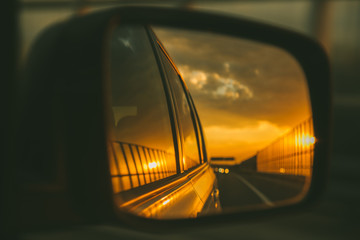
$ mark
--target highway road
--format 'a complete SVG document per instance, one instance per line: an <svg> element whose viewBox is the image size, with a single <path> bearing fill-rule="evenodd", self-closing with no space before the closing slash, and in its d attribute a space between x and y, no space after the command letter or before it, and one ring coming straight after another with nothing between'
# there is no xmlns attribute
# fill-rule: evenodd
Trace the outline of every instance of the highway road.
<svg viewBox="0 0 360 240"><path fill-rule="evenodd" d="M262 207L271 207L279 203L279 201L283 201L297 196L303 190L305 182L305 177L260 173L248 171L243 171L236 168L227 167L223 166L223 168L227 168L230 170L228 174L222 173L216 173L218 181L219 195L222 208L225 211L230 211L235 208Z"/></svg>

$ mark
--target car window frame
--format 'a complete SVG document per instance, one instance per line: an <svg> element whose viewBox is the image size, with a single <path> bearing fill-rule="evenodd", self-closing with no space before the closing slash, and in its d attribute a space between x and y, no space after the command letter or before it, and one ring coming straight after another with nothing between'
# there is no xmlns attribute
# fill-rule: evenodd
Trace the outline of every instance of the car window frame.
<svg viewBox="0 0 360 240"><path fill-rule="evenodd" d="M176 73L181 85L181 89L185 95L189 107L192 124L196 138L198 155L199 159L199 164L187 170L194 169L198 166L205 162L204 159L203 149L202 148L203 144L199 126L194 109L194 107L190 99L190 94L188 89L178 69L173 61L160 41L149 26L149 30L151 32L155 42L156 40L157 49L160 59L162 62L162 67L164 72L166 72L163 61L167 61ZM179 128L179 135L180 133L182 155L184 151L183 147L184 145L183 140L183 136L181 136L181 124L179 119L177 119ZM179 113L179 109L178 111L175 101L174 103L176 113L176 117ZM169 77L167 77L168 84L171 86ZM161 57L162 54L166 60L163 60ZM172 95L174 95L172 88L170 91L172 91ZM185 172L188 170L183 171ZM180 161L181 157L179 160Z"/></svg>
<svg viewBox="0 0 360 240"><path fill-rule="evenodd" d="M158 39L156 35L150 25L146 25L147 30L152 39L154 46L158 60L160 61L162 74L164 74L165 81L171 96L172 104L174 107L174 117L176 120L176 124L178 128L176 132L180 135L177 137L180 141L179 149L181 154L178 159L180 165L180 159L182 159L183 153L183 139L181 136L181 124L177 116L178 112L173 91L165 70L163 59L161 57L161 53L165 56L169 63L177 74L178 77L189 106L191 118L196 138L199 158L199 164L189 169L184 171L183 173L190 172L200 166L207 161L204 160L205 156L204 152L206 152L203 146L205 146L204 141L202 130L195 107L193 104L191 96L185 82L182 77L178 69L171 58L159 39Z"/></svg>

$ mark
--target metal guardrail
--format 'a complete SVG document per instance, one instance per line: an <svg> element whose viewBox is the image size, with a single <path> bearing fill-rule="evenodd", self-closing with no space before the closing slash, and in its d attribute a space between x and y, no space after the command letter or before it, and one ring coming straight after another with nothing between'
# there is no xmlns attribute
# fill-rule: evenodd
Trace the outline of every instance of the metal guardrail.
<svg viewBox="0 0 360 240"><path fill-rule="evenodd" d="M313 162L314 145L316 140L314 136L312 116L296 126L290 131L257 153L257 171L261 172L278 173L294 175L310 176L312 172Z"/></svg>
<svg viewBox="0 0 360 240"><path fill-rule="evenodd" d="M114 193L127 190L147 184L173 175L177 173L176 168L176 161L174 153L169 153L163 150L148 147L136 144L117 141L114 141L112 145L113 155L110 160L110 166L112 179L113 183Z"/></svg>

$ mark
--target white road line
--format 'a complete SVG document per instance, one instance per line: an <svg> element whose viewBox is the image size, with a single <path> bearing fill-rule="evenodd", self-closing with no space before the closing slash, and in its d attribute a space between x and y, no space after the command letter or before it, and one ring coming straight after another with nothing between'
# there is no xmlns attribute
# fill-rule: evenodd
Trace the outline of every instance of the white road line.
<svg viewBox="0 0 360 240"><path fill-rule="evenodd" d="M266 205L270 206L274 206L274 204L261 192L254 186L241 176L233 172L231 174L238 178L241 181L255 193Z"/></svg>

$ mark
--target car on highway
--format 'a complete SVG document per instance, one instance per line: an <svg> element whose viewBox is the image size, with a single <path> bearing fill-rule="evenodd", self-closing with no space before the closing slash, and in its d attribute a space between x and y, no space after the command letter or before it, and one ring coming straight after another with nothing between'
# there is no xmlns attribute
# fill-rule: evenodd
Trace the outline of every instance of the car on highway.
<svg viewBox="0 0 360 240"><path fill-rule="evenodd" d="M162 218L193 217L211 212L220 211L216 177L208 162L202 127L196 109L186 85L176 67L159 40L151 29L145 26L122 26L115 29L112 34L110 47L111 103L111 115L113 120L111 152L110 162L114 195L117 203L120 207L145 217Z"/></svg>

